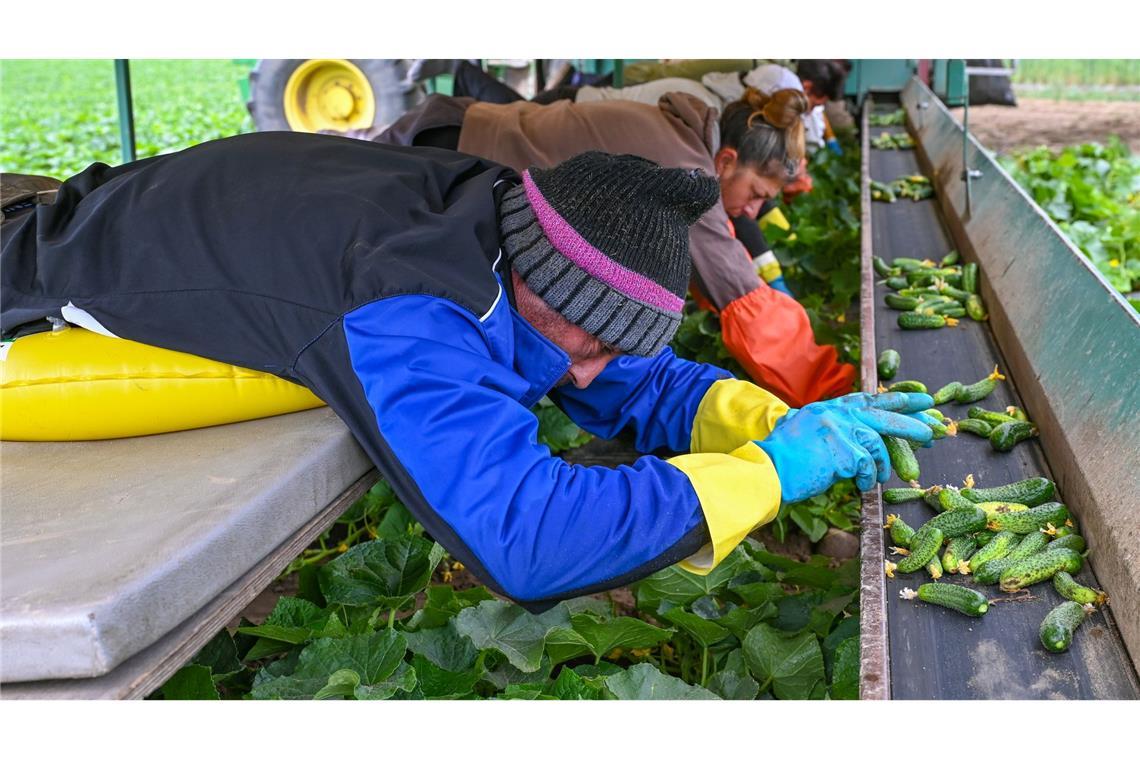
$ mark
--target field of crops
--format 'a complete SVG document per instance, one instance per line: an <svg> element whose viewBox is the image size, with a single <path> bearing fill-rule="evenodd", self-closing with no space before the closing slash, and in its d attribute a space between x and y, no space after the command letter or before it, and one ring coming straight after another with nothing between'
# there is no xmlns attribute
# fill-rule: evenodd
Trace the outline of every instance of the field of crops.
<svg viewBox="0 0 1140 760"><path fill-rule="evenodd" d="M113 62L108 60L0 60L0 132L5 137L0 145L0 169L6 172L30 173L66 178L98 160L114 165L122 161ZM238 81L248 73L247 67L228 60L137 60L130 63L135 119L137 156L143 158L180 149L211 139L251 131L253 126L240 94Z"/></svg>

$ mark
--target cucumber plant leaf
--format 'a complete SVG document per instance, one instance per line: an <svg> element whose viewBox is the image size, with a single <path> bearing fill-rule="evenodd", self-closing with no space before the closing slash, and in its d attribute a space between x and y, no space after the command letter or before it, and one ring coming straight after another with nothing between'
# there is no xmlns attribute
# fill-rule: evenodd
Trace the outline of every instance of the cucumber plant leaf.
<svg viewBox="0 0 1140 760"><path fill-rule="evenodd" d="M456 617L456 631L469 638L478 650L492 649L505 655L511 664L523 672L534 672L540 667L546 636L553 628L570 628L570 618L565 608L559 605L540 615L533 615L522 608L504 601L493 600L481 602L478 606L465 609Z"/></svg>
<svg viewBox="0 0 1140 760"><path fill-rule="evenodd" d="M478 651L472 644L470 639L460 634L455 626L454 620L450 620L446 626L415 632L404 632L409 650L431 662L438 667L450 671L465 671L473 666L478 655Z"/></svg>
<svg viewBox="0 0 1140 760"><path fill-rule="evenodd" d="M220 697L214 682L210 667L205 665L191 664L180 669L162 686L161 692L165 700L219 700Z"/></svg>
<svg viewBox="0 0 1140 760"><path fill-rule="evenodd" d="M731 670L725 670L715 674L708 680L708 689L725 700L754 700L759 692L759 685L750 675L737 673Z"/></svg>
<svg viewBox="0 0 1140 760"><path fill-rule="evenodd" d="M442 668L417 652L413 657L411 664L416 674L418 688L425 699L457 699L471 696L475 685L480 677L480 671L473 669L457 672Z"/></svg>
<svg viewBox="0 0 1140 760"><path fill-rule="evenodd" d="M728 629L716 622L701 617L680 607L674 607L658 613L660 617L679 627L696 640L704 647L708 647L728 637L730 633Z"/></svg>
<svg viewBox="0 0 1140 760"><path fill-rule="evenodd" d="M771 690L776 697L782 699L806 699L817 693L816 688L824 682L824 663L818 640L814 633L807 631L788 637L764 623L753 628L744 639L742 650L750 671L761 686L761 691Z"/></svg>
<svg viewBox="0 0 1140 760"><path fill-rule="evenodd" d="M401 606L426 587L433 571L445 555L442 547L418 536L401 536L396 538L375 540L355 546L323 567L320 572L321 590L330 604L392 608Z"/></svg>
<svg viewBox="0 0 1140 760"><path fill-rule="evenodd" d="M857 637L849 637L842 642L836 651L836 658L832 678L830 694L832 699L859 699L860 652L859 641Z"/></svg>
<svg viewBox="0 0 1140 760"><path fill-rule="evenodd" d="M658 609L662 602L670 602L676 605L685 605L703 596L714 593L725 587L735 575L747 569L751 569L754 564L742 548L738 547L707 575L696 575L674 565L655 573L636 585L637 608L652 613Z"/></svg>
<svg viewBox="0 0 1140 760"><path fill-rule="evenodd" d="M670 639L675 629L657 627L637 618L629 617L621 617L608 620L600 620L590 614L578 614L571 617L573 630L581 636L596 660L613 650L618 648L629 649L650 647Z"/></svg>
<svg viewBox="0 0 1140 760"><path fill-rule="evenodd" d="M360 679L353 685L353 693L359 698L363 695L372 699L386 692L390 696L399 690L410 690L415 684L413 670L408 687L409 677L398 674L395 680L389 680L405 662L406 642L401 633L387 629L380 631L337 639L329 638L318 639L301 651L294 670L286 675L261 677L270 670L264 669L254 681L252 696L256 699L311 699L324 690L341 689L352 680L341 672L330 686L330 678L340 671L353 671Z"/></svg>
<svg viewBox="0 0 1140 760"><path fill-rule="evenodd" d="M663 673L648 663L640 663L605 679L606 686L618 700L698 700L721 699L716 694L699 686L689 684L678 678Z"/></svg>

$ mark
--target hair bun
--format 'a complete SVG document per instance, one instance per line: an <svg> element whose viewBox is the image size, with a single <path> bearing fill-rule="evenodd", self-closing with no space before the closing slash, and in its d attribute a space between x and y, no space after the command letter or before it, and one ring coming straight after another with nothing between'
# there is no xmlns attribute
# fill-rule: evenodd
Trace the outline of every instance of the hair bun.
<svg viewBox="0 0 1140 760"><path fill-rule="evenodd" d="M755 88L748 87L742 98L754 112L749 118L749 127L756 118L761 118L770 125L778 129L789 130L810 110L810 104L806 96L802 91L790 88L778 90L766 95Z"/></svg>

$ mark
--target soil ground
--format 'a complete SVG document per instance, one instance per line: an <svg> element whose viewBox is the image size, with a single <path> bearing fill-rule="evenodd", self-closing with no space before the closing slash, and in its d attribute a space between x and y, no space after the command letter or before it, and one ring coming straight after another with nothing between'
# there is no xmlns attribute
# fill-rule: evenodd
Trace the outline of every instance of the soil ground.
<svg viewBox="0 0 1140 760"><path fill-rule="evenodd" d="M991 105L970 107L970 130L986 148L1004 154L1020 148L1030 148L1042 145L1056 148L1088 142L1104 142L1114 133L1127 143L1134 153L1140 152L1140 102L1116 101L1079 101L1019 98L1017 107ZM956 119L961 120L963 108L951 109Z"/></svg>

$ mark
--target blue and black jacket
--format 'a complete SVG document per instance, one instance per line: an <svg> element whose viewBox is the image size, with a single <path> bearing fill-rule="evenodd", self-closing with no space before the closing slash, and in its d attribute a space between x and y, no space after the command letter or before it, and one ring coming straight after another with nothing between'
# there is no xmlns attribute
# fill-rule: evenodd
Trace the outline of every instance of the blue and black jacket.
<svg viewBox="0 0 1140 760"><path fill-rule="evenodd" d="M259 133L225 139L114 168L98 163L64 183L53 206L43 206L7 231L3 240L0 327L6 333L27 323L78 309L115 336L269 372L306 386L333 408L427 532L493 589L537 611L561 599L616 587L680 560L697 572L708 572L754 527L775 517L780 486L771 462L755 444L788 409L770 394L711 366L682 361L667 350L652 358L619 357L587 389L556 385L571 363L565 353L520 317L513 305L509 272L499 251L498 200L520 178L506 167L452 151L394 147L334 137L289 133ZM612 468L569 465L537 442L537 422L529 408L547 394L580 426L603 437L633 428L639 451L695 452L667 459L646 455L632 465Z"/></svg>

